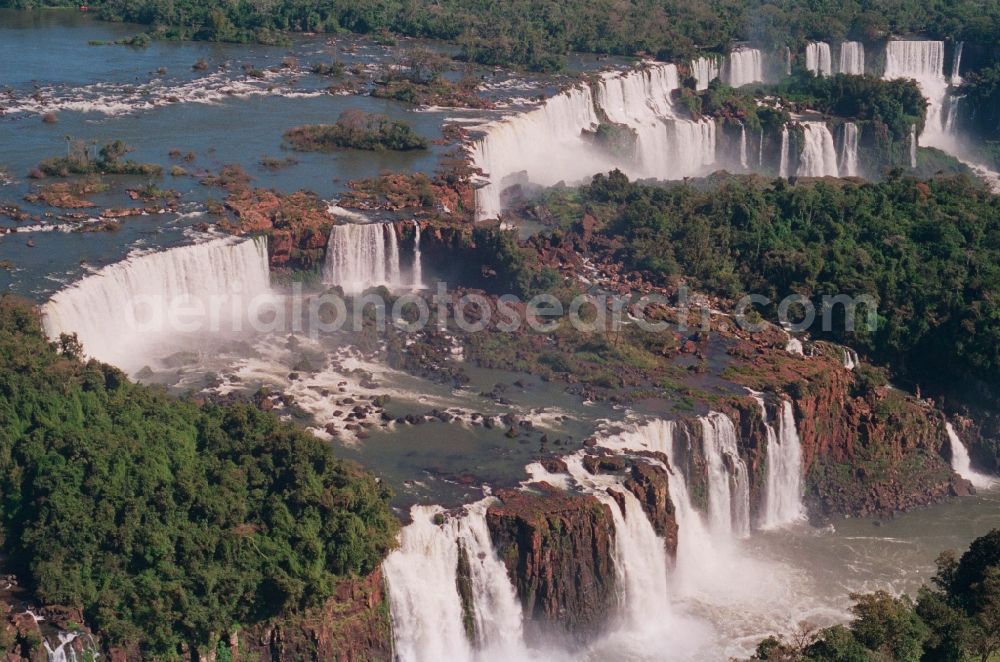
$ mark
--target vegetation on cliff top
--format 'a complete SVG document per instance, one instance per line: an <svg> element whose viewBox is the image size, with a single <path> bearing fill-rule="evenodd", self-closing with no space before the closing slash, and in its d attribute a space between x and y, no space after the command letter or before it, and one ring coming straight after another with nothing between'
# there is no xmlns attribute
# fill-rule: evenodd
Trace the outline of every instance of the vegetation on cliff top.
<svg viewBox="0 0 1000 662"><path fill-rule="evenodd" d="M370 573L393 544L398 524L388 509L388 491L359 469L335 458L326 444L249 405L202 407L132 383L113 366L79 360L79 344L65 335L58 348L44 339L34 307L8 296L0 298L0 539L8 570L20 574L43 602L81 608L87 623L109 644L138 644L147 658L174 659L185 645L205 652L238 624L249 624L319 603L332 593L338 578Z"/></svg>
<svg viewBox="0 0 1000 662"><path fill-rule="evenodd" d="M300 151L329 151L348 148L367 150L391 150L402 151L427 149L428 141L418 134L407 124L401 121L393 120L384 115L366 113L356 110L343 111L334 125L306 125L289 129L284 135L285 141L294 149Z"/></svg>
<svg viewBox="0 0 1000 662"><path fill-rule="evenodd" d="M586 211L598 220L606 237L619 243L618 256L627 268L646 272L661 283L685 275L702 288L728 297L757 292L776 302L792 293L806 294L818 303L823 295L872 295L878 303L878 327L873 333L859 323L855 333L847 333L840 322L826 335L862 349L877 360L891 365L897 374L926 385L967 389L966 396L983 395L975 389L985 384L995 396L1000 392L1000 314L992 303L1000 290L1000 200L964 176L921 182L899 178L867 183L821 181L791 185L784 181L742 177L710 180L703 186L676 184L657 186L631 183L618 171L595 177L590 187L551 192L548 208L577 219Z"/></svg>
<svg viewBox="0 0 1000 662"><path fill-rule="evenodd" d="M279 0L267 3L234 3L221 0L96 0L89 5L103 18L154 25L153 36L218 41L276 41L280 30L331 32L343 30L374 35L389 31L411 36L456 40L465 59L484 64L513 64L536 70L550 70L562 65L562 56L571 51L622 54L648 53L668 58L691 55L697 48L724 51L736 41L750 40L773 46L794 45L816 39L839 40L850 38L872 42L889 34L925 33L936 38L955 38L985 44L995 43L1000 32L1000 4L975 0L934 1L902 0L891 3L868 0L668 0L601 1L583 0L509 0L500 3L483 0L322 0ZM68 0L0 0L0 6L31 7L50 5L76 6Z"/></svg>
<svg viewBox="0 0 1000 662"><path fill-rule="evenodd" d="M44 175L63 177L74 175L99 174L126 175L134 175L156 177L162 175L162 169L159 165L138 163L132 160L123 160L134 148L118 139L101 147L96 156L91 155L90 150L91 145L84 141L67 138L67 155L63 157L54 157L41 162L37 169Z"/></svg>
<svg viewBox="0 0 1000 662"><path fill-rule="evenodd" d="M807 72L798 72L775 85L761 84L734 89L715 81L706 90L696 94L691 90L685 90L682 98L686 106L694 112L723 118L732 117L741 120L748 128L758 129L763 126L778 125L788 120L787 114L779 111L766 103L767 98L779 97L786 108L790 103L793 108L815 110L822 113L863 122L873 122L879 124L882 132L897 141L908 140L913 125L923 127L927 103L914 80L884 80L871 76L838 75L819 77Z"/></svg>
<svg viewBox="0 0 1000 662"><path fill-rule="evenodd" d="M772 636L761 642L753 659L774 662L873 662L877 660L894 660L902 662L979 660L986 662L1000 651L1000 529L996 529L974 541L959 560L952 552L945 552L937 559L937 572L930 587L926 586L919 591L916 602L905 596L897 598L883 591L870 594L853 594L852 621L846 626L833 626L791 642Z"/></svg>

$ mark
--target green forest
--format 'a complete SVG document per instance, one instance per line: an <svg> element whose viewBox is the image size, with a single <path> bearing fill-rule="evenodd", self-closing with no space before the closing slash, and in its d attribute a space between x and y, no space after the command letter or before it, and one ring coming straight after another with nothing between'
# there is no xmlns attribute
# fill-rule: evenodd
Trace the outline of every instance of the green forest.
<svg viewBox="0 0 1000 662"><path fill-rule="evenodd" d="M16 572L43 602L81 608L87 622L108 644L139 643L145 658L174 658L183 647L213 651L217 640L237 627L313 606L330 596L339 578L368 574L394 544L398 524L388 508L389 492L363 470L336 458L328 445L249 405L200 406L130 382L121 371L95 361L81 362L76 339L64 336L58 346L45 340L35 307L6 295L0 299L0 538L8 572Z"/></svg>
<svg viewBox="0 0 1000 662"><path fill-rule="evenodd" d="M775 46L800 44L807 40L852 38L871 42L892 34L919 32L938 38L955 38L983 44L994 44L1000 31L1000 4L989 0L744 0L509 0L500 3L483 0L276 0L269 2L214 0L97 0L89 5L103 18L147 24L163 36L224 41L274 41L274 30L373 33L387 31L410 36L445 39L458 42L466 59L484 64L513 64L536 70L559 68L566 53L573 51L628 55L644 53L670 59L702 50L726 51L734 42L748 40ZM0 5L24 8L51 5L76 6L66 0L3 0Z"/></svg>
<svg viewBox="0 0 1000 662"><path fill-rule="evenodd" d="M871 294L878 303L878 327L872 334L862 327L848 334L840 323L827 336L862 350L878 362L893 366L898 375L921 385L963 390L973 399L983 394L976 389L985 385L994 398L1000 393L1000 309L994 304L1000 292L1000 201L972 179L960 176L922 182L894 175L881 182L820 181L796 183L752 177L725 177L660 186L632 183L619 171L595 177L590 185L578 190L562 189L549 194L546 207L569 223L587 212L598 218L626 268L646 272L662 284L683 276L707 290L732 298L755 292L777 301L792 293L803 293L819 303L822 296Z"/></svg>

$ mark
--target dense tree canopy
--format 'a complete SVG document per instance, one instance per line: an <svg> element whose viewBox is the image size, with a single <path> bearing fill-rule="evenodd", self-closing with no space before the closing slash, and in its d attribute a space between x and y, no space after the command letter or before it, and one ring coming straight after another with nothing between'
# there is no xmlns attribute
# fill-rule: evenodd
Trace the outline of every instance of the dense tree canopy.
<svg viewBox="0 0 1000 662"><path fill-rule="evenodd" d="M34 308L6 296L0 300L0 538L7 563L29 581L41 600L82 608L87 622L110 643L138 642L151 657L173 657L181 644L207 648L233 627L309 606L329 596L338 578L372 572L393 543L397 524L388 508L389 494L367 473L335 458L326 444L251 406L199 406L129 382L121 371L95 361L79 362L76 342L67 338L59 351L42 336Z"/></svg>
<svg viewBox="0 0 1000 662"><path fill-rule="evenodd" d="M903 178L867 183L828 180L793 184L780 180L728 177L697 184L689 183L658 186L631 183L618 171L598 176L580 191L554 192L549 208L574 217L586 210L603 221L606 235L620 245L619 256L627 268L645 271L661 282L684 275L701 287L728 296L759 292L775 301L797 292L818 299L823 295L872 295L878 303L878 328L872 333L861 327L851 334L836 324L832 337L865 350L872 357L892 365L897 374L925 384L972 389L976 384L989 386L993 394L1000 393L1000 309L994 304L1000 292L1000 199L963 176L922 182Z"/></svg>
<svg viewBox="0 0 1000 662"><path fill-rule="evenodd" d="M696 49L727 50L735 41L750 40L773 46L802 44L805 40L853 38L872 42L887 35L920 32L939 38L951 37L991 45L1000 33L1000 5L990 0L774 0L504 0L302 0L237 1L219 0L96 0L90 3L103 17L176 28L185 36L228 41L266 37L270 30L334 31L342 29L363 33L387 30L409 35L460 41L468 58L487 64L519 64L536 70L557 67L563 54L572 51L623 54L645 53L667 57L690 54ZM75 5L67 0L0 0L0 6L28 7L49 4Z"/></svg>

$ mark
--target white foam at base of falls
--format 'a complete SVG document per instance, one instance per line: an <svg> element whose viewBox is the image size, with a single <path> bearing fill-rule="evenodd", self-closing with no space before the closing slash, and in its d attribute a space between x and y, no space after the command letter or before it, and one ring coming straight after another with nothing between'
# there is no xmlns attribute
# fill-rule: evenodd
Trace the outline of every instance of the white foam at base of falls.
<svg viewBox="0 0 1000 662"><path fill-rule="evenodd" d="M973 469L968 451L950 422L946 422L946 427L951 453L951 464L954 471L960 476L968 480L978 489L987 489L992 487L996 484L996 480Z"/></svg>

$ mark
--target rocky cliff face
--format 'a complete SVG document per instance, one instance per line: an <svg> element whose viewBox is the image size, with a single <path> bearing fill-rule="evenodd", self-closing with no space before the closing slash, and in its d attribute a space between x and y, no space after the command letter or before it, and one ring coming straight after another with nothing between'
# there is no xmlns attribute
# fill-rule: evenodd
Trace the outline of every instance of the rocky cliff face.
<svg viewBox="0 0 1000 662"><path fill-rule="evenodd" d="M387 597L380 568L367 577L342 580L332 597L321 607L297 616L291 616L271 623L254 626L239 633L238 650L234 651L233 662L244 660L258 662L313 661L360 662L392 659L392 630Z"/></svg>
<svg viewBox="0 0 1000 662"><path fill-rule="evenodd" d="M233 662L298 662L310 660L317 662L391 661L393 644L388 602L380 569L366 577L343 580L323 606L300 614L245 628L226 638ZM16 579L0 576L0 657L5 662L46 662L50 659L88 659L87 655L99 655L113 662L136 662L144 658L137 645L106 649L87 629L80 611L53 606L34 608L42 620L36 619L25 605L26 593L17 589ZM208 661L217 659L217 651L184 651L182 659ZM61 645L68 658L60 658L57 651Z"/></svg>
<svg viewBox="0 0 1000 662"><path fill-rule="evenodd" d="M666 550L672 557L676 555L678 538L678 525L674 505L669 494L669 475L664 466L635 459L631 464L623 484L639 501L657 534L664 538ZM661 454L656 454L655 460L665 465L669 464L668 459Z"/></svg>
<svg viewBox="0 0 1000 662"><path fill-rule="evenodd" d="M575 495L548 488L540 492L504 491L498 495L500 501L487 510L487 522L493 542L515 585L529 623L579 638L598 633L615 612L616 596L616 574L612 558L615 530L610 508L591 495Z"/></svg>
<svg viewBox="0 0 1000 662"><path fill-rule="evenodd" d="M807 504L814 514L872 515L900 511L941 500L949 496L968 493L969 485L953 473L947 461L945 423L943 414L926 401L893 388L868 384L864 377L843 367L837 348L818 342L811 357L792 357L780 349L757 349L749 354L753 372L742 372L738 382L791 400L802 446L803 471L806 477ZM765 468L766 435L756 403L736 402L731 407L738 421L751 469L753 502L757 505Z"/></svg>
<svg viewBox="0 0 1000 662"><path fill-rule="evenodd" d="M331 227L335 224L335 219L326 210L325 204L313 195L300 192L284 195L263 189L242 188L233 191L226 199L226 207L235 217L235 223L222 222L219 227L236 235L261 234L268 236L270 263L272 269L312 270L322 265Z"/></svg>

